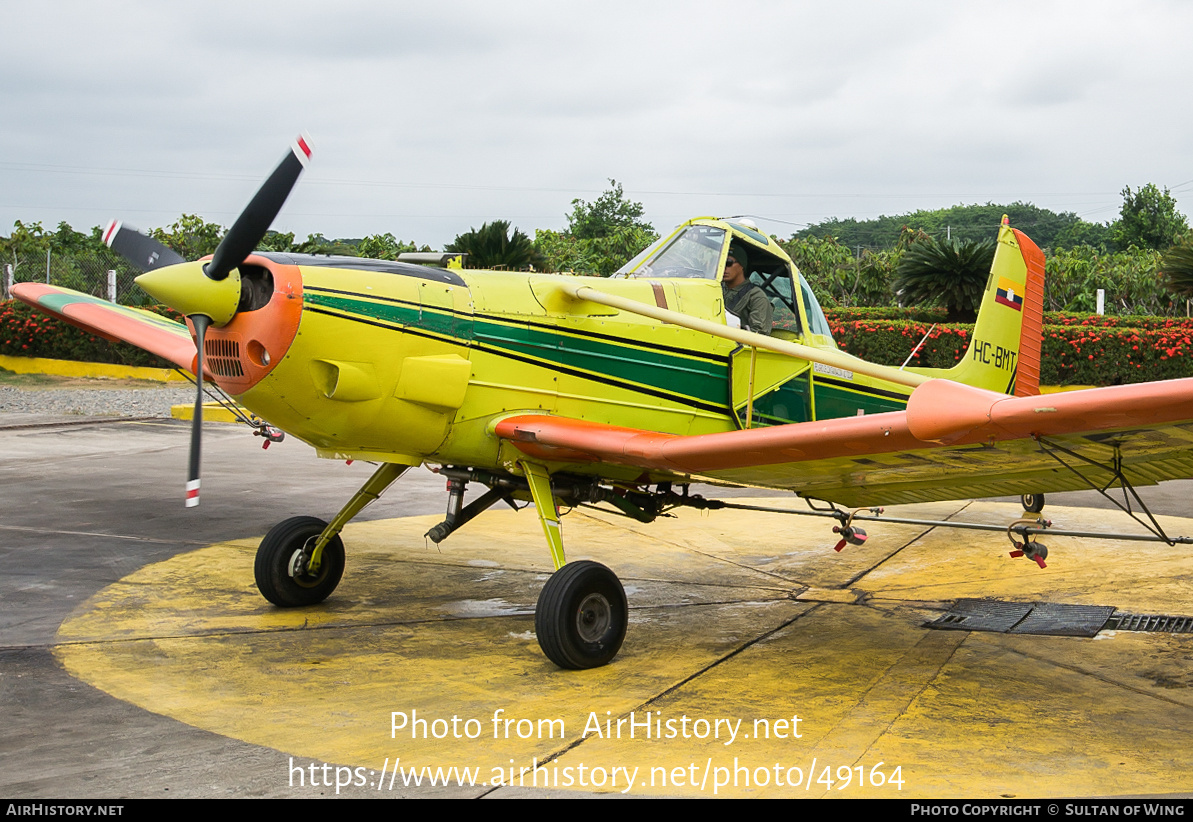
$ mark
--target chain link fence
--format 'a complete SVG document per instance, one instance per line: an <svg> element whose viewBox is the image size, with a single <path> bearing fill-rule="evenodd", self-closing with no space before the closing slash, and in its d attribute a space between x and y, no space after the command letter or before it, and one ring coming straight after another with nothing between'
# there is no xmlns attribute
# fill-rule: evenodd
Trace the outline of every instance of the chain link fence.
<svg viewBox="0 0 1193 822"><path fill-rule="evenodd" d="M3 278L3 297L8 300L10 285L25 282L39 282L68 288L122 304L138 306L151 304L155 301L135 283L135 278L141 273L114 255L108 259L92 254L75 254L56 252L52 248L46 253L18 255L0 260L0 274Z"/></svg>

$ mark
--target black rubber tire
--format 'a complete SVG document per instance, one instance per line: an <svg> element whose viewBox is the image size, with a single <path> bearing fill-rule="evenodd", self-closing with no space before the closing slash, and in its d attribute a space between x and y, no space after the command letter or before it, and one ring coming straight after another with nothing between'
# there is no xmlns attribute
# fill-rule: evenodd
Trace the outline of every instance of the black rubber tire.
<svg viewBox="0 0 1193 822"><path fill-rule="evenodd" d="M293 607L316 604L325 600L339 584L345 567L345 553L342 541L338 535L327 544L322 553L322 560L318 574L292 577L288 567L296 552L301 551L308 540L321 534L327 523L315 517L301 516L285 520L273 527L262 541L256 555L254 571L257 588L269 602L282 607Z"/></svg>
<svg viewBox="0 0 1193 822"><path fill-rule="evenodd" d="M1041 513L1045 504L1045 498L1043 494L1026 494L1021 496L1021 503L1025 511L1031 513Z"/></svg>
<svg viewBox="0 0 1193 822"><path fill-rule="evenodd" d="M628 606L623 586L615 574L606 566L590 561L577 561L566 565L551 576L539 596L535 614L535 626L538 642L545 655L560 668L576 670L593 668L605 665L615 657L623 643L628 622Z"/></svg>

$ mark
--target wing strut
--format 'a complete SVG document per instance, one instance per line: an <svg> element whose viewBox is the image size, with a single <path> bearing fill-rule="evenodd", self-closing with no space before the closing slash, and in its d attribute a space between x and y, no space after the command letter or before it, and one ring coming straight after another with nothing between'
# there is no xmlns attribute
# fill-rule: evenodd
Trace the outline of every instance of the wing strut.
<svg viewBox="0 0 1193 822"><path fill-rule="evenodd" d="M1121 450L1118 445L1113 445L1113 455L1110 464L1101 463L1041 437L1035 437L1042 451L1078 477L1091 489L1096 491L1159 539L1171 546L1187 542L1186 538L1170 539L1123 472ZM1059 456L1058 452L1112 474L1110 480L1104 485L1100 486L1072 465ZM1123 502L1120 502L1106 491L1117 483L1123 492ZM1147 523L1132 509L1132 497L1140 510L1147 518Z"/></svg>
<svg viewBox="0 0 1193 822"><path fill-rule="evenodd" d="M996 532L1006 532L1025 537L1040 535L1109 539L1127 541L1164 542L1170 545L1193 545L1193 537L1169 537L1161 535L1126 534L1055 529L1049 527L1046 520L1017 520L1010 526L883 516L881 508L859 509L863 511L870 510L871 514L856 512L851 513L838 508L803 510L735 503L721 500L704 500L703 508L718 509L722 508L804 516L828 517L840 521L869 521Z"/></svg>

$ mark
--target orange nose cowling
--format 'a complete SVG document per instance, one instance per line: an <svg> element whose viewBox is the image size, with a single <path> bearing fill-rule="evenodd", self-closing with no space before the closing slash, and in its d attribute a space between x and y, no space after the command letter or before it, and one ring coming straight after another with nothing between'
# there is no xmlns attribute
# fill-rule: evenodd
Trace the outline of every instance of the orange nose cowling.
<svg viewBox="0 0 1193 822"><path fill-rule="evenodd" d="M279 264L259 256L250 255L243 264L269 269L273 280L273 293L268 302L260 309L240 311L223 327L210 326L205 335L205 371L208 378L232 395L243 394L267 376L286 354L297 332L302 312L302 280L299 266ZM192 371L197 367L192 362Z"/></svg>

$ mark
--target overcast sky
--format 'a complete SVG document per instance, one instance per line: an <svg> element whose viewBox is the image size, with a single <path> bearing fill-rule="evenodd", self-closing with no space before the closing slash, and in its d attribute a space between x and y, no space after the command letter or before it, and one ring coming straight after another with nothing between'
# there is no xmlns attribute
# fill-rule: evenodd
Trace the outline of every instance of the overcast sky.
<svg viewBox="0 0 1193 822"><path fill-rule="evenodd" d="M1124 185L1171 187L1186 214L1193 210L1190 89L1193 83L1193 4L1185 2L674 2L366 2L313 3L7 2L0 4L0 234L7 235L15 219L87 229L117 216L139 227L168 225L185 211L228 226L300 130L312 135L314 159L274 226L280 230L348 238L384 232L438 247L490 219L508 219L524 230L564 227L572 198L595 199L615 177L660 231L694 215L754 215L763 228L780 235L831 216L864 218L963 203L1027 201L1099 222L1116 218Z"/></svg>

